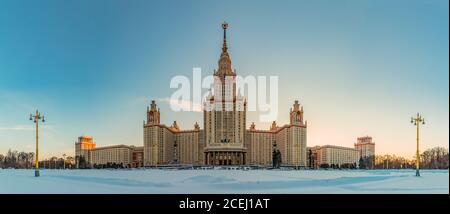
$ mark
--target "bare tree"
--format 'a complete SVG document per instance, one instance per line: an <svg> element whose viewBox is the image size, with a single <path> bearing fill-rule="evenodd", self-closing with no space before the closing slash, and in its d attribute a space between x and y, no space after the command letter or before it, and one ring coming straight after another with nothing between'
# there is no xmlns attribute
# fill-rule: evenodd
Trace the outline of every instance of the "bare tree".
<svg viewBox="0 0 450 214"><path fill-rule="evenodd" d="M68 168L73 168L73 164L75 163L74 158L71 156L67 156L66 161L67 159L68 166L71 166Z"/></svg>
<svg viewBox="0 0 450 214"><path fill-rule="evenodd" d="M33 166L32 162L33 164L34 158L34 152L29 152L28 155L28 159L29 163L28 168L31 168Z"/></svg>
<svg viewBox="0 0 450 214"><path fill-rule="evenodd" d="M5 156L1 154L0 155L0 168L4 168L5 158Z"/></svg>

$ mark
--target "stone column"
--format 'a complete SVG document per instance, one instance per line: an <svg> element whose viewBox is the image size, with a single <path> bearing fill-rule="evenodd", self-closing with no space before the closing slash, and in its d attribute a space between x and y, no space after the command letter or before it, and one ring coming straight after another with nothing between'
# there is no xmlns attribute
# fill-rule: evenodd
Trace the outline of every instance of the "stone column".
<svg viewBox="0 0 450 214"><path fill-rule="evenodd" d="M220 161L220 156L219 152L215 152L215 158L216 162L215 160L215 165L218 165Z"/></svg>
<svg viewBox="0 0 450 214"><path fill-rule="evenodd" d="M236 165L236 161L235 158L236 160L235 152L232 152L232 165Z"/></svg>
<svg viewBox="0 0 450 214"><path fill-rule="evenodd" d="M225 160L225 165L228 165L228 158L229 152L225 152L225 158L226 162Z"/></svg>

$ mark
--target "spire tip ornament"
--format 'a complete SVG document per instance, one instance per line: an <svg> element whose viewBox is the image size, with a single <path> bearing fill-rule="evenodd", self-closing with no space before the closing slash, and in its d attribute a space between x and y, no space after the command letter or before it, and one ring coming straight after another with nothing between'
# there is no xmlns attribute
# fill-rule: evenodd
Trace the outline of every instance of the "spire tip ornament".
<svg viewBox="0 0 450 214"><path fill-rule="evenodd" d="M224 21L222 24L222 27L225 31L228 27L228 23Z"/></svg>
<svg viewBox="0 0 450 214"><path fill-rule="evenodd" d="M231 76L236 74L234 73L233 72L231 66L231 61L230 57L228 53L227 41L226 36L226 30L227 30L229 26L227 22L223 22L221 26L222 26L223 30L223 43L222 50L219 61L219 67L215 75L220 76Z"/></svg>

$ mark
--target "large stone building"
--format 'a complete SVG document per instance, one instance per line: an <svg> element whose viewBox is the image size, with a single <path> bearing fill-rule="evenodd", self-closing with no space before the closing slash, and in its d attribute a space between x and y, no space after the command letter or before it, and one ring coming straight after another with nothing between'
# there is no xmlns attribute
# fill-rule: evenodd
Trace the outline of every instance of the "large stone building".
<svg viewBox="0 0 450 214"><path fill-rule="evenodd" d="M143 166L143 147L138 147L123 145L117 145L102 147L97 147L93 140L93 137L89 136L81 136L75 144L75 159L77 167L81 167L79 165L80 162L85 162L87 167L92 167L98 165L104 165L108 163L122 164L125 167L138 167Z"/></svg>
<svg viewBox="0 0 450 214"><path fill-rule="evenodd" d="M210 93L204 102L203 129L196 123L193 130L181 130L175 121L170 127L160 123L160 112L154 100L147 110L147 117L143 124L144 134L144 166L154 166L172 164L210 165L261 165L265 166L272 165L272 154L275 149L281 152L282 165L306 167L306 133L307 125L303 118L303 108L296 100L290 112L290 123L279 128L274 121L270 130L257 130L252 122L250 129L246 129L246 122L247 104L245 98L236 92L236 74L232 68L226 40L226 31L228 26L225 22L222 26L224 31L223 45L218 65L218 70L214 72L214 93Z"/></svg>
<svg viewBox="0 0 450 214"><path fill-rule="evenodd" d="M290 112L290 123L282 126L277 126L275 120L268 130L257 130L253 122L248 130L246 124L247 103L245 98L236 92L236 73L233 71L226 41L226 30L228 26L225 22L222 26L224 31L223 45L217 69L214 73L214 92L209 94L203 104L203 130L197 122L191 130L181 130L176 121L170 126L160 123L160 112L154 100L147 109L147 116L143 126L143 147L121 145L102 147L96 147L92 137L81 136L75 144L77 166L81 159L86 162L90 167L101 164L114 163L132 167L169 165L173 164L192 165L247 165L268 166L272 165L274 151L278 151L281 155L281 165L287 166L306 167L307 163L306 144L306 134L307 124L303 117L303 108L296 100Z"/></svg>
<svg viewBox="0 0 450 214"><path fill-rule="evenodd" d="M86 161L90 160L89 159L89 151L95 148L97 146L96 145L93 140L93 137L89 136L80 136L77 142L75 142L75 159L77 167L79 162L80 162L80 159L84 159Z"/></svg>
<svg viewBox="0 0 450 214"><path fill-rule="evenodd" d="M375 142L372 141L372 137L368 136L364 136L366 137L358 137L357 139L357 143L354 144L354 148L360 151L361 158L362 157L370 157L375 155Z"/></svg>
<svg viewBox="0 0 450 214"><path fill-rule="evenodd" d="M143 150L143 146L139 146L141 147L133 147L132 159L132 163L131 166L135 168L139 167L143 167L144 159Z"/></svg>
<svg viewBox="0 0 450 214"><path fill-rule="evenodd" d="M249 164L254 165L272 165L272 157L273 149L280 150L283 165L287 165L299 167L306 167L307 154L306 153L306 122L303 122L303 109L296 100L293 107L290 112L290 123L281 127L277 126L275 120L272 124L269 130L257 130L253 122L249 130L246 130L246 147L250 155L248 159Z"/></svg>
<svg viewBox="0 0 450 214"><path fill-rule="evenodd" d="M93 165L98 165L110 163L122 164L125 166L131 166L132 162L132 158L133 148L135 147L124 145L115 145L111 146L108 146L95 148L89 151L90 153L89 161L88 162Z"/></svg>
<svg viewBox="0 0 450 214"><path fill-rule="evenodd" d="M160 123L161 114L154 99L147 109L147 117L143 125L143 146L138 147L123 145L97 147L91 136L81 136L75 144L75 154L77 167L81 160L90 167L109 163L122 164L129 167L172 165L240 165L269 166L274 164L273 154L276 150L277 160L281 159L281 165L285 166L319 168L323 165L332 165L340 167L344 164L358 166L360 160L368 157L375 158L375 144L370 136L358 137L353 149L351 148L331 145L307 147L307 124L304 120L304 115L303 107L296 100L290 111L290 123L279 127L274 120L268 130L256 129L255 123L251 123L250 127L246 130L247 118L247 103L245 98L236 91L236 74L232 67L226 39L226 31L228 26L225 22L222 26L224 31L223 44L217 71L214 70L213 92L210 91L203 104L203 130L196 121L191 130L181 130L176 121L169 126Z"/></svg>
<svg viewBox="0 0 450 214"><path fill-rule="evenodd" d="M357 143L354 144L354 148L343 147L331 145L308 147L307 150L308 155L307 159L308 167L313 168L319 168L323 164L331 165L332 164L340 166L343 164L354 164L359 167L360 159L363 158L373 158L372 161L374 164L375 150L375 144L370 136L363 137L357 137Z"/></svg>
<svg viewBox="0 0 450 214"><path fill-rule="evenodd" d="M196 123L193 130L181 130L175 121L170 127L159 123L160 119L160 113L158 108L157 110L155 101L152 101L151 108L147 110L147 120L144 126L144 145L143 154L144 166L154 166L170 164L188 164L201 165L203 162L203 149L204 145L203 140L204 132L200 128L198 124Z"/></svg>
<svg viewBox="0 0 450 214"><path fill-rule="evenodd" d="M340 167L345 164L352 164L357 168L359 164L360 155L360 151L356 149L352 148L338 146L332 145L325 145L323 146L317 146L308 148L311 156L309 162L309 166L312 168L319 168L325 165L329 166L334 165Z"/></svg>

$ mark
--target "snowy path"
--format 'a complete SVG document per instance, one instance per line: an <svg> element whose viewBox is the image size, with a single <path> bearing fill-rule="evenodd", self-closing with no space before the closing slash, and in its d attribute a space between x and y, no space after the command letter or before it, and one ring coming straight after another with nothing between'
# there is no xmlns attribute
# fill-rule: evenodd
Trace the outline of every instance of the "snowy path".
<svg viewBox="0 0 450 214"><path fill-rule="evenodd" d="M310 193L314 194L327 193L440 193L449 194L449 170L421 170L421 177L414 177L414 170L384 170L362 171L355 170L351 171L313 170L287 171L265 170L251 170L247 171L235 170L163 170L149 169L143 170L139 169L127 170L41 170L41 177L35 179L33 170L0 169L0 193L301 193Z"/></svg>

